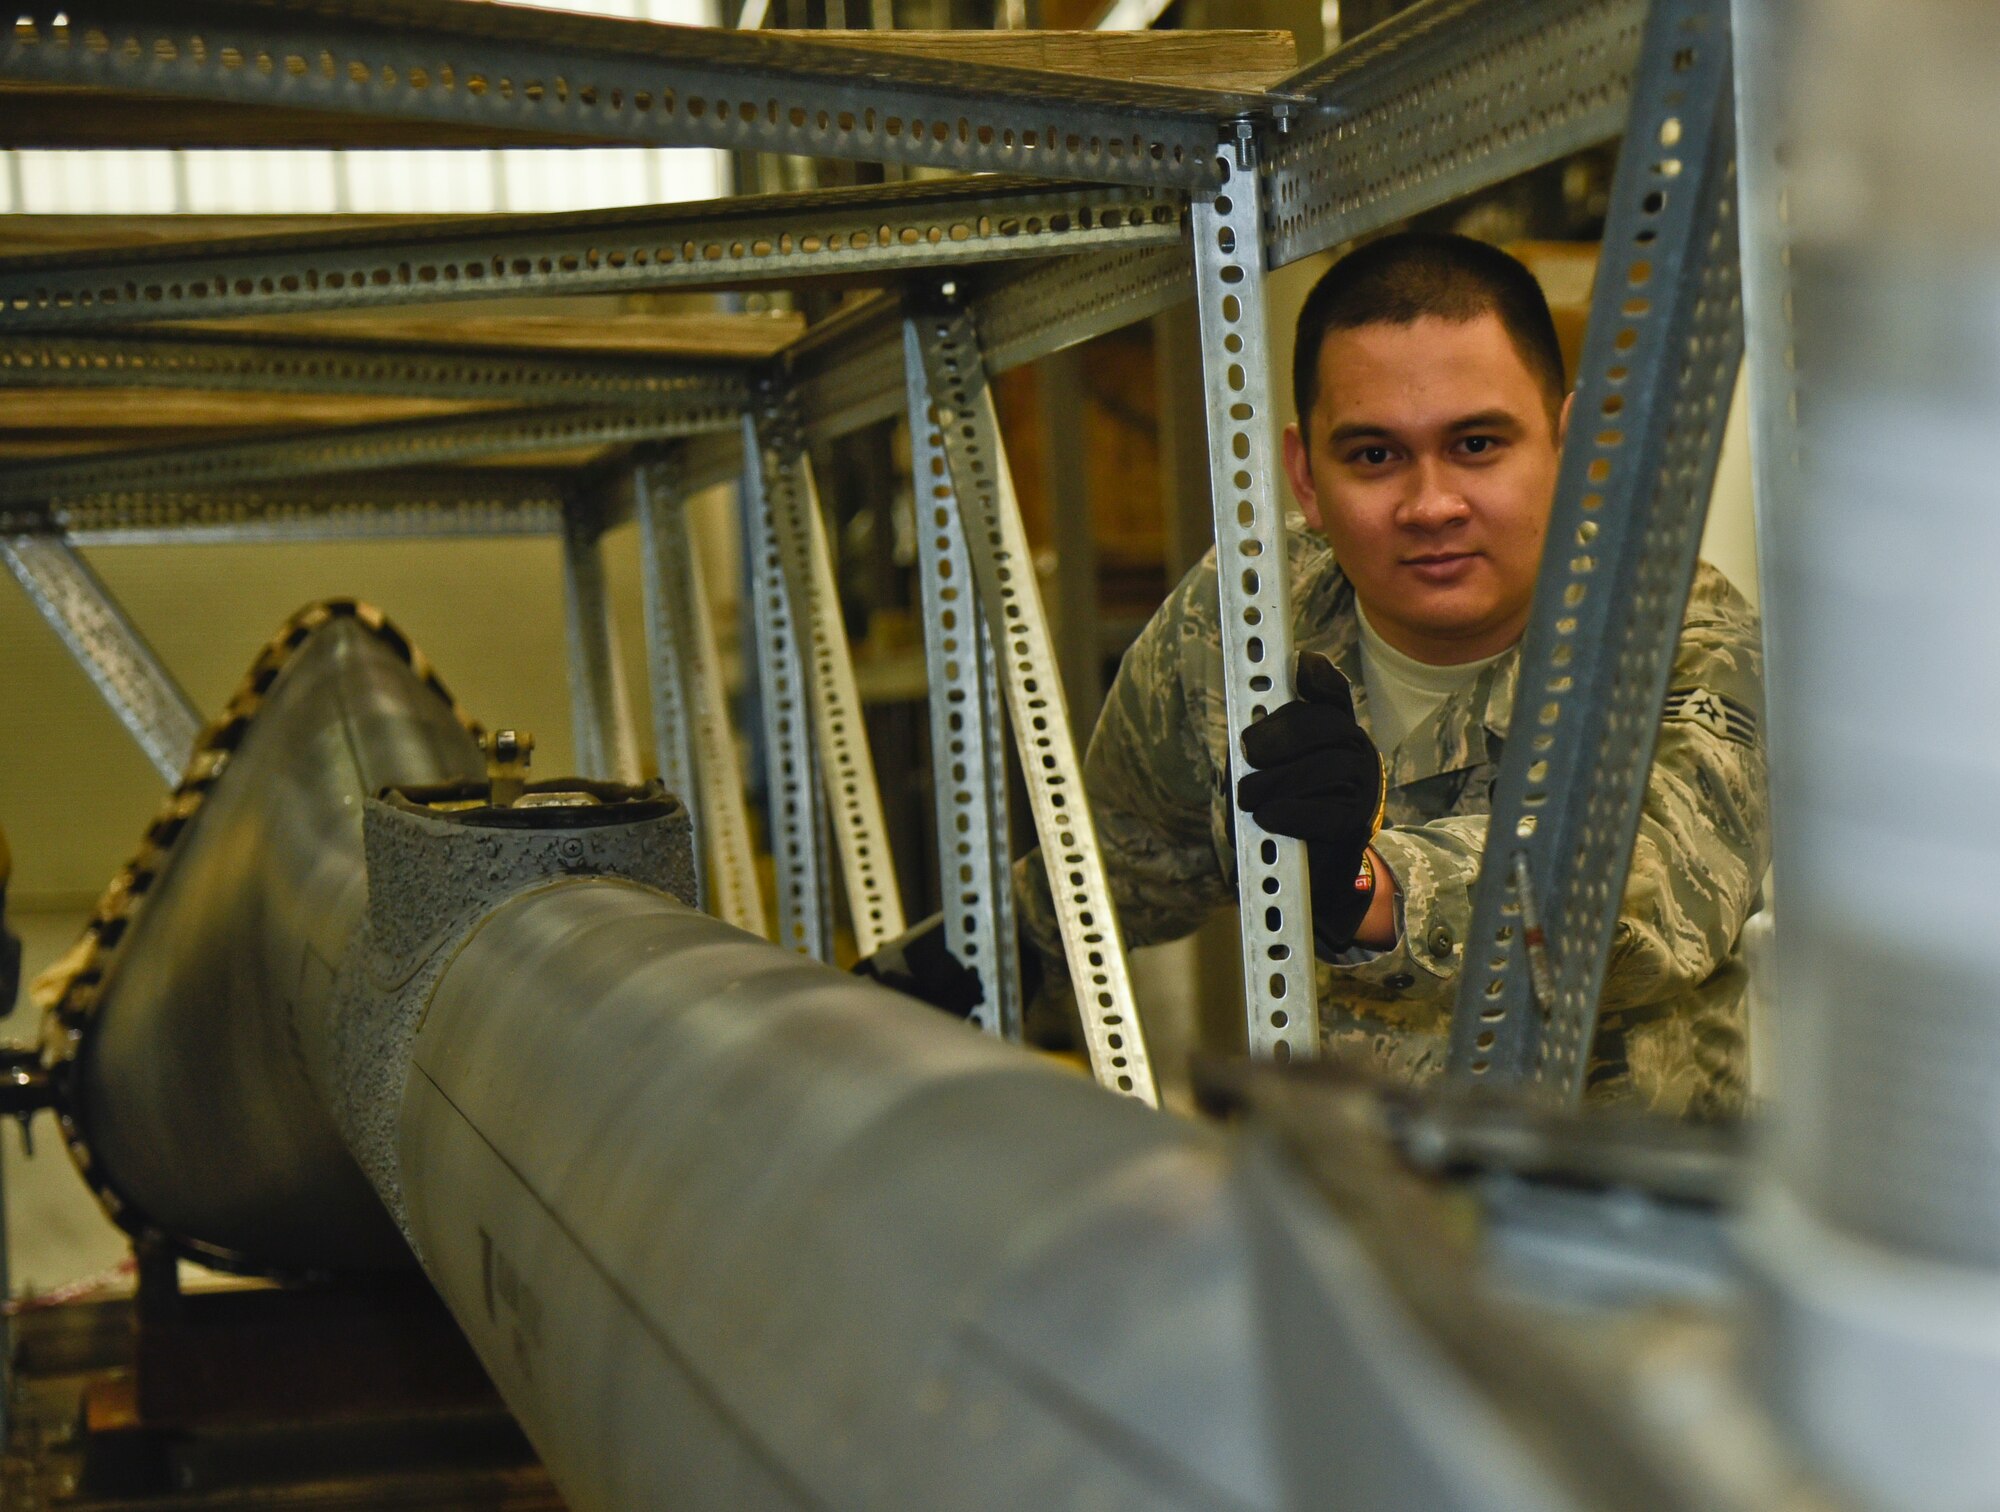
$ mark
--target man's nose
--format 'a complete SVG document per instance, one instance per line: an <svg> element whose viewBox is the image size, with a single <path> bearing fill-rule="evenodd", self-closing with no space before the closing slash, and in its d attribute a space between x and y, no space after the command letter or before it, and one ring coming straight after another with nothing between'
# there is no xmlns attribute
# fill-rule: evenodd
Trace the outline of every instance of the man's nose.
<svg viewBox="0 0 2000 1512"><path fill-rule="evenodd" d="M1468 517L1471 510L1453 470L1436 459L1422 459L1415 470L1412 487L1399 508L1397 523L1409 529L1426 531L1444 528Z"/></svg>

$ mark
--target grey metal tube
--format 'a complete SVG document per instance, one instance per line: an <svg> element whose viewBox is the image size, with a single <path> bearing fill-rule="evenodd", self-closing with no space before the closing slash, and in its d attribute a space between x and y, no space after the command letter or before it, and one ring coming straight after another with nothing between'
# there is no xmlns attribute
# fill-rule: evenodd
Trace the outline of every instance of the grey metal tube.
<svg viewBox="0 0 2000 1512"><path fill-rule="evenodd" d="M1746 288L1772 706L1782 1061L1774 1131L1747 1231L1768 1283L1764 1314L1770 1387L1781 1411L1868 1505L1945 1512L1990 1508L2000 1476L2000 1128L2000 742L2000 626L1993 585L2000 516L1991 440L2000 397L2000 16L1979 0L1911 8L1878 0L1736 0Z"/></svg>
<svg viewBox="0 0 2000 1512"><path fill-rule="evenodd" d="M481 777L484 759L448 703L424 683L395 643L349 617L335 617L311 632L285 662L118 947L69 1076L69 1103L94 1182L135 1228L156 1227L196 1252L221 1261L284 1269L408 1266L408 1253L323 1105L326 1074L302 1053L329 1013L335 974L367 904L360 826L363 796L384 785Z"/></svg>
<svg viewBox="0 0 2000 1512"><path fill-rule="evenodd" d="M485 919L441 976L417 1039L402 1113L401 1176L411 1236L420 1256L575 1507L1262 1507L1278 1501L1263 1427L1249 1261L1218 1135L1107 1098L1083 1078L650 892L613 880L563 882L510 900Z"/></svg>

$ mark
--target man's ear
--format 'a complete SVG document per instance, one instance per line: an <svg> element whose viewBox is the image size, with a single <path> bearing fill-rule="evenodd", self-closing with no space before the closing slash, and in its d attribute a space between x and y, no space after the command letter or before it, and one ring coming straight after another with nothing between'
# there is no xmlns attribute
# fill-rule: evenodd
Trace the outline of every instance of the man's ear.
<svg viewBox="0 0 2000 1512"><path fill-rule="evenodd" d="M1324 533L1323 521L1315 486L1310 471L1307 448L1298 424L1286 426L1283 436L1283 465L1293 495L1308 523L1316 530Z"/></svg>
<svg viewBox="0 0 2000 1512"><path fill-rule="evenodd" d="M1575 399L1575 391L1571 390L1564 398L1557 420L1555 434L1555 443L1559 454L1564 444Z"/></svg>

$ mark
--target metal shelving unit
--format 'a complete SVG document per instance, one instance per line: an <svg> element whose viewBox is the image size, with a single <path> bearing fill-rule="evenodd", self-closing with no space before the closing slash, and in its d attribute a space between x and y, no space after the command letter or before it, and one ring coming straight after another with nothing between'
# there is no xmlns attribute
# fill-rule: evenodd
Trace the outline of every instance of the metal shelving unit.
<svg viewBox="0 0 2000 1512"><path fill-rule="evenodd" d="M690 796L702 834L708 906L748 928L765 928L704 593L680 505L697 488L742 476L753 517L750 595L767 746L780 941L825 957L833 871L841 870L864 950L902 923L805 445L908 410L918 459L927 656L944 711L938 780L956 949L995 964L982 1028L1019 1032L997 727L1005 704L1030 781L1100 1082L1148 1103L1155 1091L988 384L990 376L1194 298L1207 389L1231 731L1292 694L1285 583L1254 565L1283 558L1263 327L1269 270L1626 132L1606 270L1649 265L1651 313L1631 315L1632 290L1601 278L1580 406L1631 398L1617 441L1594 420L1573 428L1524 666L1551 677L1547 700L1524 693L1506 755L1477 917L1491 948L1470 949L1454 1054L1467 1079L1524 1081L1573 1098L1606 956L1605 883L1629 853L1660 700L1648 694L1671 655L1741 331L1736 297L1727 5L1697 0L1428 0L1265 92L1201 90L956 62L768 34L693 30L432 0L199 0L176 6L26 3L0 47L0 82L91 90L107 107L166 96L241 113L277 110L475 138L709 146L891 163L981 175L633 211L484 218L0 261L0 387L188 387L497 401L508 409L207 445L43 460L0 471L0 553L165 775L192 739L186 700L73 550L78 544L549 532L565 540L580 758L598 776L636 770L635 721L615 697L596 537L629 512L643 533L653 737L661 769ZM833 278L882 286L768 361L693 362L162 330L150 323L554 294L798 286ZM1318 1049L1302 847L1237 816L1252 1046L1299 1060ZM480 472L466 460L615 443L632 451L613 473ZM1550 920L1557 999L1536 997L1526 924ZM1587 629L1566 596L1591 578ZM1613 348L1619 321L1639 321L1639 346Z"/></svg>

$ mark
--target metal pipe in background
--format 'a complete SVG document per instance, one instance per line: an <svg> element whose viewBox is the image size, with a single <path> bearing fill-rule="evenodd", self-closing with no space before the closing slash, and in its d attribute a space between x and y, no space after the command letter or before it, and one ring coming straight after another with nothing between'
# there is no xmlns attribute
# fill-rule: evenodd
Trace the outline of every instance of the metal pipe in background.
<svg viewBox="0 0 2000 1512"><path fill-rule="evenodd" d="M2000 482L1992 447L2000 384L2000 14L1978 0L1909 7L1872 0L1737 0L1747 311L1773 723L1773 791L1783 1004L1781 1097L1747 1234L1765 1276L1765 1367L1774 1402L1818 1455L1872 1507L1949 1512L1991 1507L2000 1470L2000 908L2000 616L1991 579L2000 553Z"/></svg>

